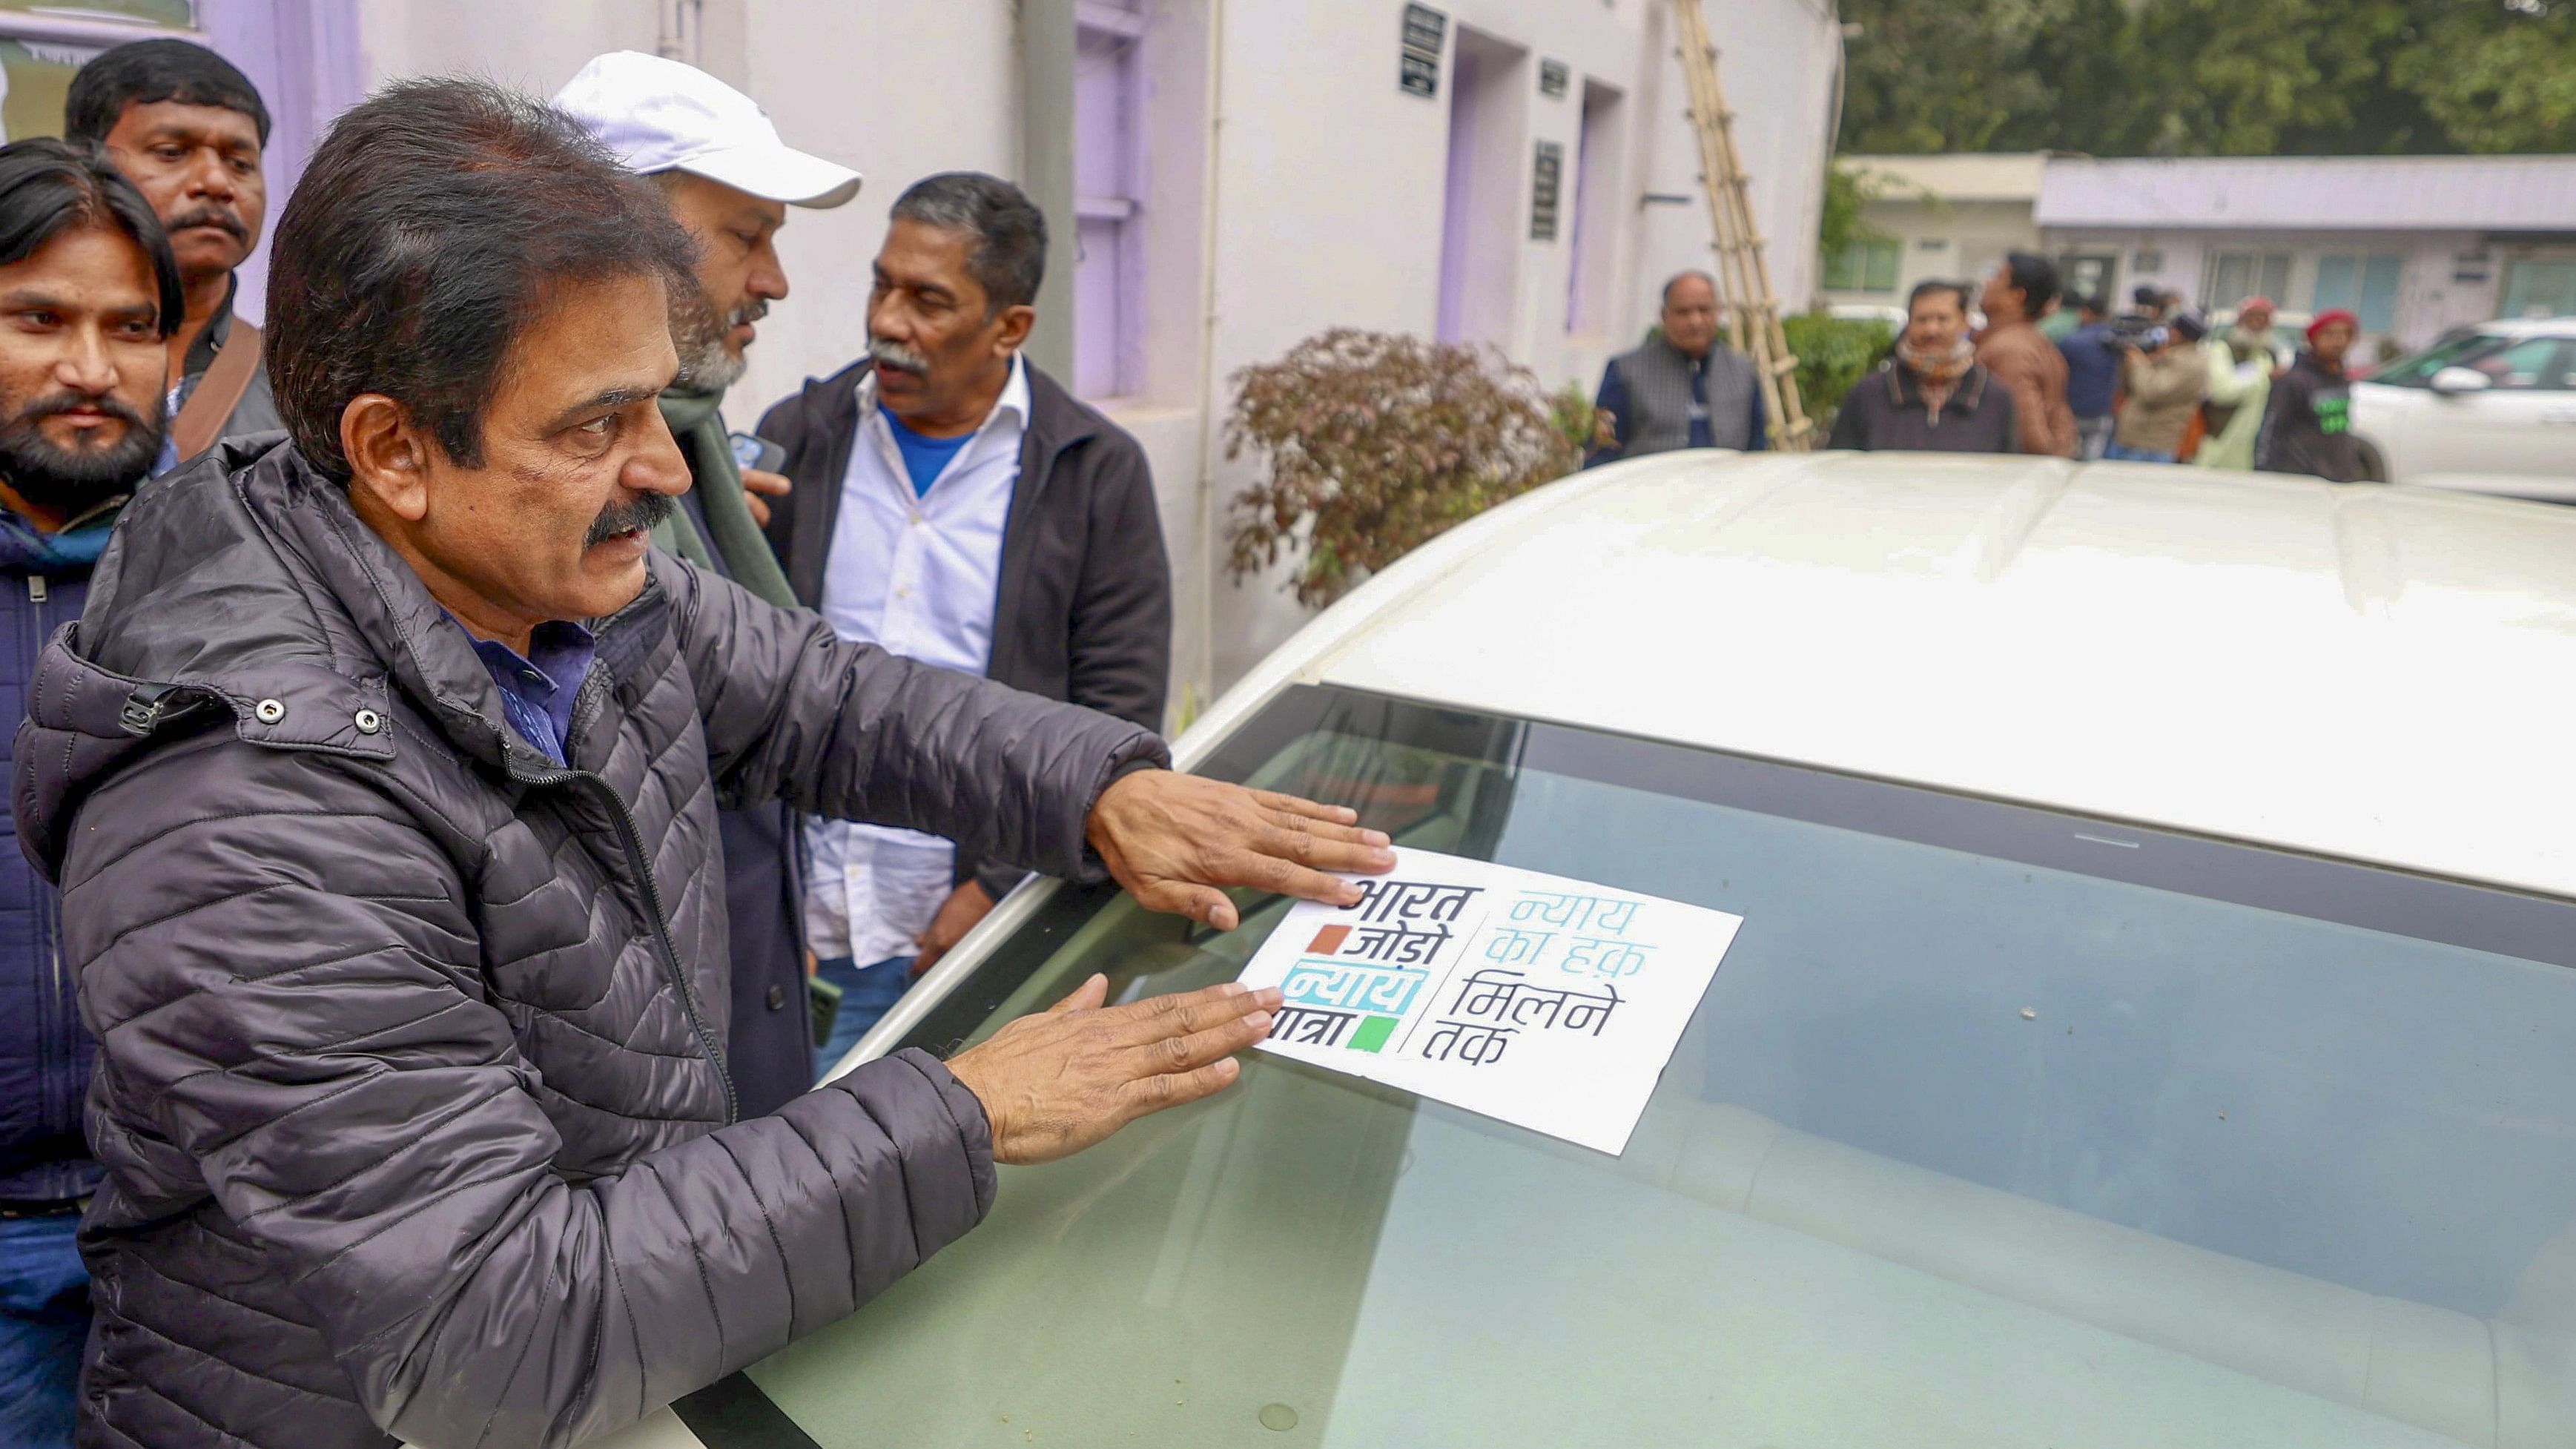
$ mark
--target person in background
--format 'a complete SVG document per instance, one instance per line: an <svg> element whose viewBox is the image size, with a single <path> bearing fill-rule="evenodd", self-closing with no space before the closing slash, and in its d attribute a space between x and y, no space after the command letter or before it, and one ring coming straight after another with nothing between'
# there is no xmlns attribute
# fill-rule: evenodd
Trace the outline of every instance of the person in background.
<svg viewBox="0 0 2576 1449"><path fill-rule="evenodd" d="M720 410L725 393L743 375L756 324L790 288L774 242L792 207L822 209L846 204L862 184L857 172L788 147L754 101L703 72L674 60L623 50L592 59L557 95L553 103L631 170L649 177L698 247L692 286L671 289L671 330L680 358L680 377L658 400L694 482L655 534L656 543L784 608L798 603L762 532L770 498L785 494L786 478L740 465ZM733 999L727 1053L744 1116L771 1112L811 1087L813 1042L801 917L800 823L782 801L719 814L726 874Z"/></svg>
<svg viewBox="0 0 2576 1449"><path fill-rule="evenodd" d="M2261 430L2274 377L2281 367L2273 327L2276 307L2267 297L2249 296L2238 305L2236 323L2205 347L2208 370L2207 394L2203 407L2206 436L2195 461L2199 466L2245 471L2253 468L2255 441Z"/></svg>
<svg viewBox="0 0 2576 1449"><path fill-rule="evenodd" d="M1684 448L1723 448L1754 452L1768 448L1767 425L1759 378L1750 359L1718 341L1721 318L1713 277L1693 270L1670 278L1663 290L1659 335L1609 363L1596 397L1596 414L1608 414L1607 435L1587 455L1586 466Z"/></svg>
<svg viewBox="0 0 2576 1449"><path fill-rule="evenodd" d="M894 203L868 310L869 355L770 408L758 433L781 444L793 490L776 503L769 531L796 594L841 636L1154 729L1164 716L1170 660L1171 582L1150 470L1139 444L1022 355L1044 277L1047 220L1018 188L989 175L950 172L917 182ZM1024 875L1020 869L920 831L818 820L808 826L807 933L824 978L843 992L820 1064L827 1070Z"/></svg>
<svg viewBox="0 0 2576 1449"><path fill-rule="evenodd" d="M183 312L181 276L150 202L93 151L51 139L0 146L0 301L16 324L0 329L0 614L6 621L0 701L12 724L25 717L36 652L58 628L81 617L91 575L119 509L162 450L166 342ZM73 1442L76 1384L89 1324L88 1275L74 1243L82 1209L104 1174L83 1136L83 1109L96 1047L80 1020L75 977L65 968L58 897L16 847L0 863L7 878L0 908L0 1443L15 1449L62 1449Z"/></svg>
<svg viewBox="0 0 2576 1449"><path fill-rule="evenodd" d="M1826 446L1833 449L2009 453L2017 450L2018 436L2011 397L1976 360L1967 332L1968 288L1957 283L1923 282L1909 295L1907 327L1889 364L1862 379L1843 400Z"/></svg>
<svg viewBox="0 0 2576 1449"><path fill-rule="evenodd" d="M2122 355L2123 400L2115 437L2105 456L2117 461L2171 464L2178 462L2184 438L2207 390L2207 367L2199 344L2206 335L2205 324L2188 314L2181 314L2127 344Z"/></svg>
<svg viewBox="0 0 2576 1449"><path fill-rule="evenodd" d="M157 472L226 438L282 427L262 358L260 329L234 316L238 269L258 244L267 212L263 154L272 123L259 92L239 70L207 47L176 39L152 39L112 47L79 68L66 96L65 136L99 146L152 204L168 237L185 290L185 313L169 339L168 443L155 465Z"/></svg>
<svg viewBox="0 0 2576 1449"><path fill-rule="evenodd" d="M2068 368L2064 355L2041 334L2035 322L2057 301L2059 284L2055 265L2034 254L2014 252L1985 279L1981 301L1989 323L1975 356L2010 394L2019 432L2019 452L2073 459L2078 447L2075 419L2067 400Z"/></svg>
<svg viewBox="0 0 2576 1449"><path fill-rule="evenodd" d="M2056 342L2067 366L2067 403L2077 425L2078 459L2093 460L2104 456L2117 422L2115 410L2119 386L2122 352L2114 337L2105 302L2096 296L2076 299L2080 325Z"/></svg>
<svg viewBox="0 0 2576 1449"><path fill-rule="evenodd" d="M2351 433L2351 389L2343 363L2358 334L2358 317L2350 311L2335 308L2315 316L2307 331L2308 349L2273 383L2263 423L2255 445L2255 467L2260 471L2310 475L2335 482L2362 481L2364 470L2360 448Z"/></svg>

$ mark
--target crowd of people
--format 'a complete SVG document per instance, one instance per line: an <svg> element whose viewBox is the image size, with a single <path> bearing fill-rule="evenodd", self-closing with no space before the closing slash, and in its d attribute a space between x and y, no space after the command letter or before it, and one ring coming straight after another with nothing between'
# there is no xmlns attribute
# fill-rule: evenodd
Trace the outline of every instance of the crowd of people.
<svg viewBox="0 0 2576 1449"><path fill-rule="evenodd" d="M733 432L723 411L763 317L790 294L775 238L795 209L847 205L860 176L786 144L752 99L683 64L627 52L599 57L548 104L473 80L400 82L338 119L277 220L264 329L233 315L239 270L265 229L267 112L250 81L203 47L151 40L102 54L71 85L64 137L0 145L0 543L15 834L0 937L0 1444L178 1446L565 1443L633 1419L845 1314L982 1219L1000 1162L1054 1158L1228 1083L1278 997L1231 987L1111 1006L1102 979L947 1061L905 1050L832 1077L847 1048L1027 870L1121 884L1146 906L1233 928L1232 886L1347 902L1393 855L1350 811L1172 773L1162 740L1171 584L1142 450L1021 354L1043 287L1048 220L1012 185L972 172L927 177L895 200L854 362Z"/></svg>
<svg viewBox="0 0 2576 1449"><path fill-rule="evenodd" d="M2130 311L2114 315L2100 298L2061 299L2056 268L2046 258L2014 252L1985 279L1976 297L1984 328L1971 339L1967 285L1937 281L1921 283L1908 298L1908 320L1885 366L1863 378L1842 401L1827 442L1831 449L2005 453L2302 474L2348 483L2364 477L2360 451L2350 433L2350 381L2344 362L2358 334L2358 319L2348 311L2325 311L2308 325L2303 349L2292 350L2274 333L2275 305L2262 296L2244 298L2231 325L2214 338L2208 321L2152 286L2136 289ZM2037 325L2062 305L2075 309L2078 324L2053 343Z"/></svg>

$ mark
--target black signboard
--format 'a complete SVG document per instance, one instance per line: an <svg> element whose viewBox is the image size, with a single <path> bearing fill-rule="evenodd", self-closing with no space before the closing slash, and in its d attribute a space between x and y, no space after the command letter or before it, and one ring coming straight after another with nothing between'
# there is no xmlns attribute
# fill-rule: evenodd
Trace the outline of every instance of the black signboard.
<svg viewBox="0 0 2576 1449"><path fill-rule="evenodd" d="M1554 98L1562 98L1568 94L1570 83L1570 72L1567 63L1554 60L1542 60L1539 71L1539 87L1542 95Z"/></svg>
<svg viewBox="0 0 2576 1449"><path fill-rule="evenodd" d="M1563 148L1560 143L1542 140L1536 143L1530 239L1539 242L1552 242L1557 239L1563 157Z"/></svg>
<svg viewBox="0 0 2576 1449"><path fill-rule="evenodd" d="M1425 97L1437 96L1439 65L1445 37L1446 17L1444 13L1422 4L1408 4L1403 13L1399 75L1400 90Z"/></svg>

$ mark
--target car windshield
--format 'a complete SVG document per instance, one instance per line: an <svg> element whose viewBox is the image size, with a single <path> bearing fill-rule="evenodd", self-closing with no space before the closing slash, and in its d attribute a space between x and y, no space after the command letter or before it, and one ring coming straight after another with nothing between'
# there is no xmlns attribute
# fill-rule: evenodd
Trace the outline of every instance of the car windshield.
<svg viewBox="0 0 2576 1449"><path fill-rule="evenodd" d="M2395 362L2373 374L2369 380L2382 385L2425 388L2435 374L2448 367L2469 366L2511 345L2516 338L2472 331L2446 337L2425 351Z"/></svg>
<svg viewBox="0 0 2576 1449"><path fill-rule="evenodd" d="M1631 739L1306 686L1288 691L1218 750L1205 772L1352 804L1402 842L1738 912L1745 921L1623 1155L1613 1158L1377 1085L1251 1052L1237 1086L1056 1165L1004 1170L992 1219L857 1315L756 1366L748 1377L799 1433L732 1429L709 1444L1567 1445L2396 1446L2569 1444L2576 1429L2576 904ZM1097 969L1128 999L1233 978L1286 907L1247 894L1242 928L1217 934L1100 890L1061 889L919 1025L909 1043L944 1051L1057 999Z"/></svg>

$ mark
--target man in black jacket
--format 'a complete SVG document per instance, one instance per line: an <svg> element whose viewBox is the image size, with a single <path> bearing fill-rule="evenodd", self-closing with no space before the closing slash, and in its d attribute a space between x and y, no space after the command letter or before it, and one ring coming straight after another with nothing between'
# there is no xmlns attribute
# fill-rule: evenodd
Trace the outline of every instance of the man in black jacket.
<svg viewBox="0 0 2576 1449"><path fill-rule="evenodd" d="M1170 578L1149 471L1137 442L1021 357L1043 273L1047 223L1020 190L991 176L952 172L920 181L895 202L889 234L876 260L867 357L772 407L759 432L783 446L792 492L774 502L769 530L799 600L819 610L842 636L1154 728L1163 714L1169 672ZM916 833L820 822L811 827L806 927L825 979L844 991L826 1069L1015 883L1021 872Z"/></svg>
<svg viewBox="0 0 2576 1449"><path fill-rule="evenodd" d="M1888 364L1858 382L1840 404L1827 446L1831 449L2008 453L2017 451L2017 423L2012 397L1976 359L1967 335L1966 288L1960 284L1928 281L1917 286L1909 299L1909 323Z"/></svg>

